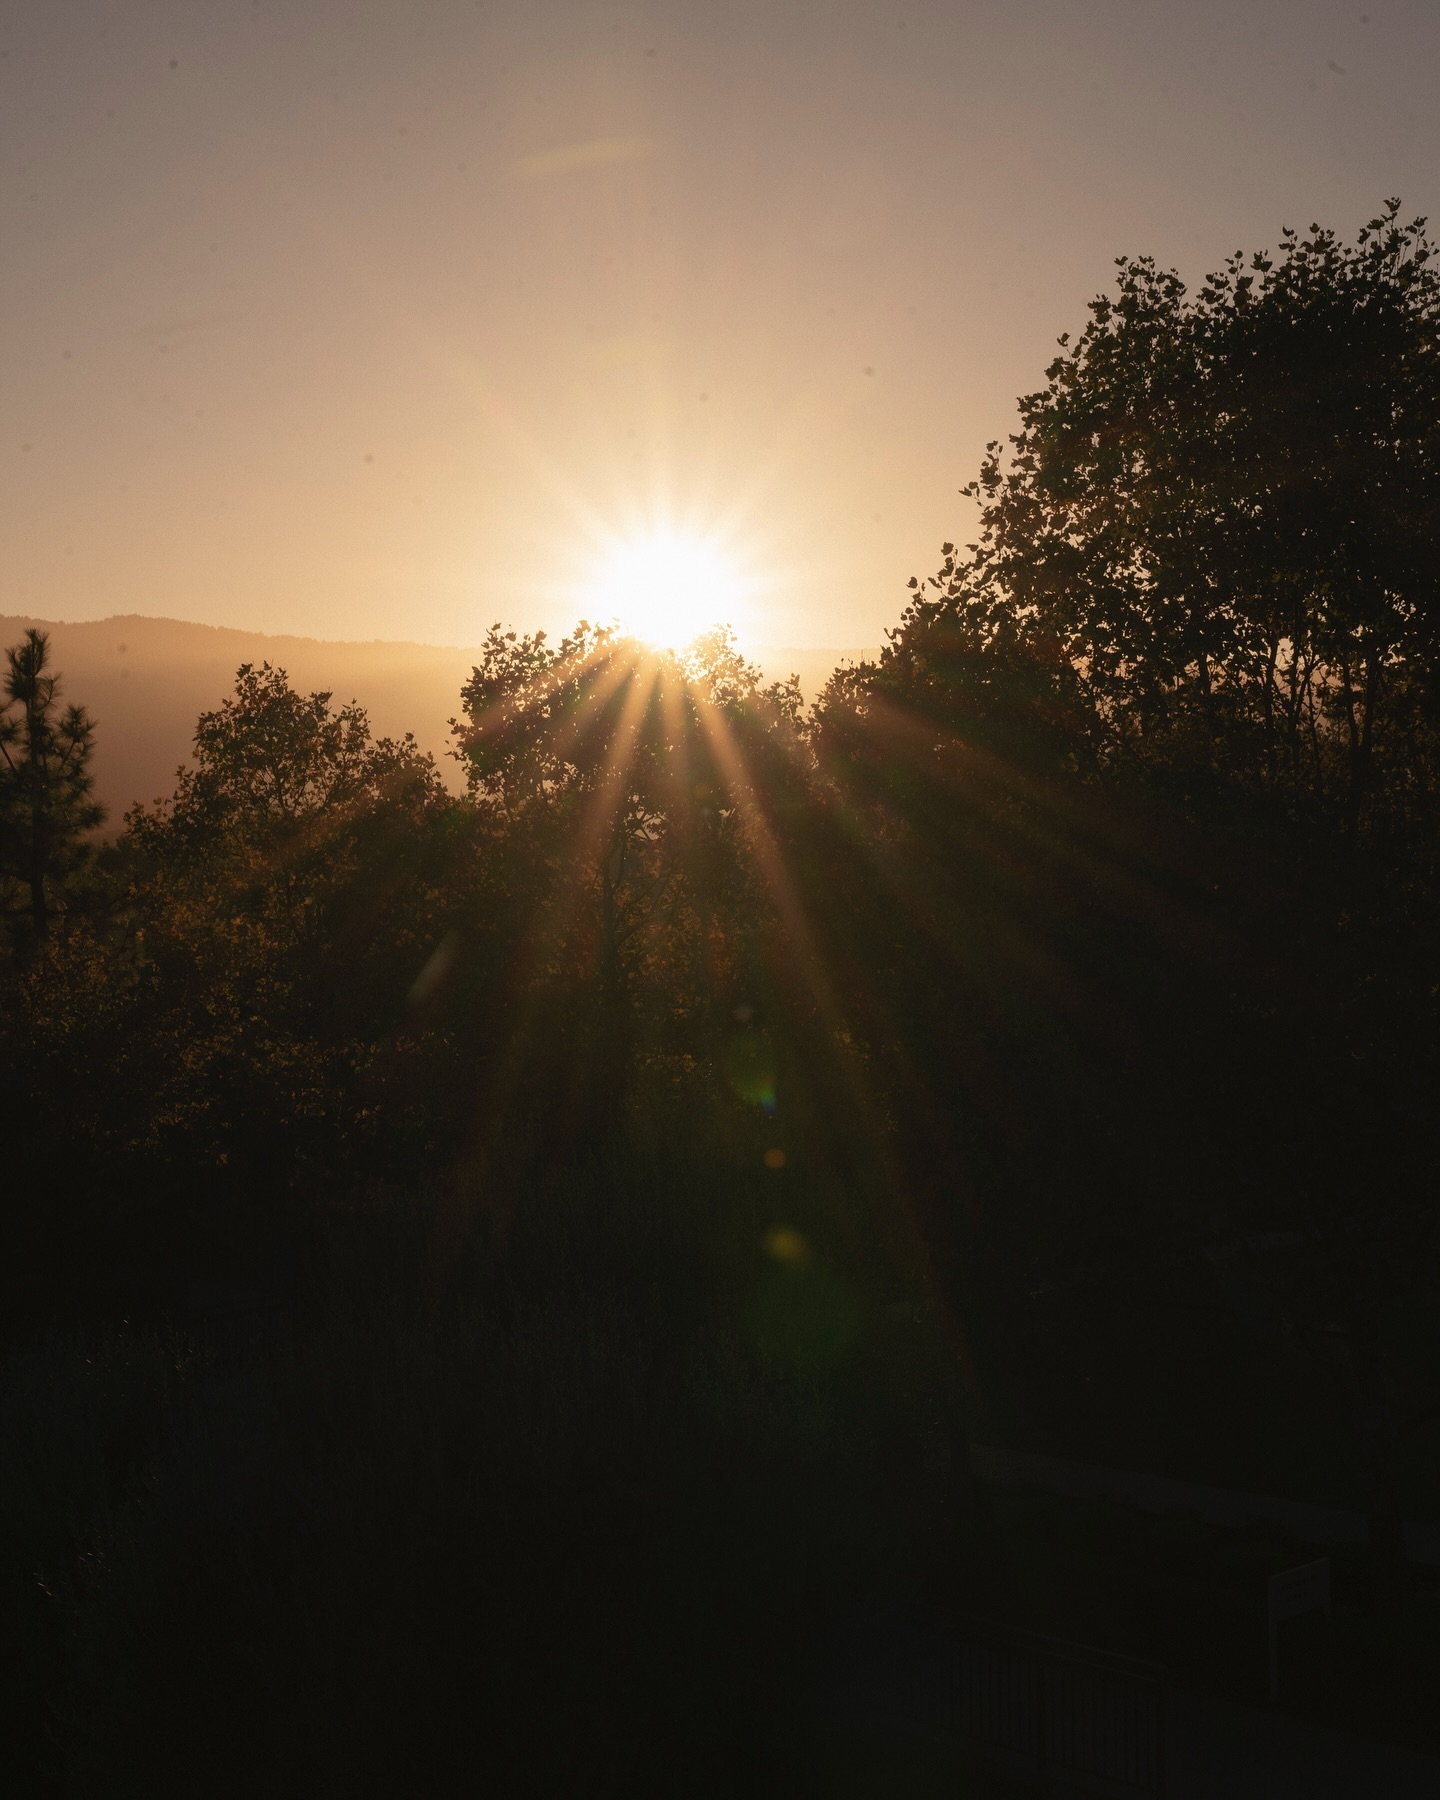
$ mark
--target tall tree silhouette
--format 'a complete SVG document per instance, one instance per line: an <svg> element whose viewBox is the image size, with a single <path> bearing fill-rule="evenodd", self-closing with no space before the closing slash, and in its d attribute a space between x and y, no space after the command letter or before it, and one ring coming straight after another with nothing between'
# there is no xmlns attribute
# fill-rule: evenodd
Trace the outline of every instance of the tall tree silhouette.
<svg viewBox="0 0 1440 1800"><path fill-rule="evenodd" d="M587 1116L614 1119L633 1059L645 971L691 969L688 979L713 990L735 934L720 922L763 910L745 825L759 768L757 745L773 760L779 744L799 745L799 695L793 684L764 684L725 631L709 634L683 654L667 653L584 622L557 643L493 627L461 698L466 717L453 726L473 803L508 846L530 899L529 961L573 993L588 995ZM564 1030L576 1030L577 1012L569 1006Z"/></svg>
<svg viewBox="0 0 1440 1800"><path fill-rule="evenodd" d="M1370 1496L1373 1542L1392 1581L1401 1565L1400 1417L1430 1376L1404 1345L1404 1317L1440 1296L1433 1134L1427 1130L1437 1044L1436 872L1440 867L1440 278L1424 219L1401 225L1395 200L1348 245L1321 227L1286 233L1276 254L1235 255L1194 292L1148 257L1119 259L1118 281L1020 404L1020 431L990 446L968 494L981 504L975 543L945 546L878 662L836 676L817 710L816 744L853 803L872 807L872 837L908 857L896 885L953 918L956 892L1004 880L1003 902L971 936L991 949L1016 935L1049 987L1036 1004L1076 1035L1106 1026L1053 1090L1056 1106L1087 1091L1087 1068L1100 1076L1092 1114L1110 1131L1120 1091L1134 1102L1104 1159L1127 1172L1109 1191L1152 1197L1146 1216L1112 1237L1136 1245L1142 1224L1165 1253L1254 1264L1243 1307L1338 1368ZM1056 1255L1064 1219L1039 1181L1028 1252ZM930 1064L962 1067L958 1036L940 1019ZM1092 1237L1106 1197L1093 1188L1069 1217ZM1089 1125L1081 1117L1053 1135L1074 1147ZM1196 1147L1182 1170L1174 1144ZM897 931L897 958L917 941Z"/></svg>
<svg viewBox="0 0 1440 1800"><path fill-rule="evenodd" d="M1412 785L1417 752L1435 767L1440 635L1435 597L1440 561L1440 278L1423 219L1401 226L1394 200L1348 246L1327 229L1284 233L1278 253L1233 257L1193 294L1149 257L1120 259L1116 292L1096 298L1086 330L1049 365L1044 387L1020 400L1021 429L1006 446L993 442L968 493L981 502L980 536L965 552L947 544L941 569L918 592L899 634L902 663L951 635L1004 644L1026 639L1084 704L1100 760L1149 774L1191 799L1268 793L1281 808L1363 831L1383 789Z"/></svg>
<svg viewBox="0 0 1440 1800"><path fill-rule="evenodd" d="M19 644L9 648L0 709L0 877L20 888L23 898L15 911L28 915L35 934L44 935L65 877L79 866L86 854L85 835L105 819L104 809L91 799L94 782L90 771L95 725L83 706L59 706L60 676L49 671L49 641L47 633L31 628Z"/></svg>
<svg viewBox="0 0 1440 1800"><path fill-rule="evenodd" d="M192 765L179 769L174 797L154 811L138 808L127 815L128 838L143 849L191 863L226 842L263 853L318 826L330 830L337 820L408 784L430 794L436 786L433 765L408 733L403 739L373 738L365 710L353 701L332 709L330 692L303 694L291 688L285 671L265 663L258 669L247 663L238 668L234 693L197 721Z"/></svg>

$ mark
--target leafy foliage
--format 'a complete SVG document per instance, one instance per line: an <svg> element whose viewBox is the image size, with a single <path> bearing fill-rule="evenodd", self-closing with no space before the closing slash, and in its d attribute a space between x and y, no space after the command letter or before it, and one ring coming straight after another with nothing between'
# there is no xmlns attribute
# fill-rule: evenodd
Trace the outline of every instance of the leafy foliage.
<svg viewBox="0 0 1440 1800"><path fill-rule="evenodd" d="M1423 220L1401 226L1395 201L1348 246L1323 229L1285 234L1278 255L1235 256L1193 296L1149 258L1121 259L1115 293L1093 301L1089 326L1052 363L1007 448L993 442L968 494L980 503L979 537L920 585L877 665L838 674L817 712L819 754L864 799L901 891L923 901L933 942L980 941L992 964L970 1005L1033 1005L1012 1053L1028 1071L1002 1078L1006 1165L1029 1164L1019 1182L1033 1293L1114 1279L1096 1237L1159 1263L1203 1255L1256 1263L1220 1300L1311 1346L1346 1394L1375 1509L1376 1543L1398 1544L1399 1423L1389 1387L1424 1390L1421 1368L1384 1347L1400 1312L1438 1294L1434 1145L1421 1124L1437 1069L1435 904L1440 897L1440 756L1436 594L1440 560L1440 280ZM994 1110L994 1064L956 1024L954 987L912 1027L930 1065L966 1071L935 1109L952 1132L980 1086ZM1043 1110L1068 1153L1052 1160L1016 1143L1019 1114ZM1054 1033L1042 1103L1032 1073L1044 1018ZM1057 1209L1046 1198L1068 1179L1077 1205ZM1099 1178L1080 1184L1060 1166L1088 1163ZM907 932L892 932L891 955L905 958Z"/></svg>
<svg viewBox="0 0 1440 1800"><path fill-rule="evenodd" d="M105 813L90 797L94 783L89 767L94 745L94 723L82 706L59 707L60 677L49 672L48 634L31 628L22 643L9 649L0 718L0 893L22 891L21 906L35 935L44 934L64 881L87 860L86 835L102 822Z"/></svg>
<svg viewBox="0 0 1440 1800"><path fill-rule="evenodd" d="M920 640L946 627L1013 656L1017 642L1065 673L1051 684L1057 702L1080 701L1093 756L1148 768L1167 782L1273 791L1293 810L1338 809L1357 828L1378 792L1403 790L1414 778L1416 752L1434 769L1440 536L1440 281L1423 219L1402 227L1395 201L1347 247L1329 230L1285 234L1278 255L1235 256L1190 298L1180 278L1147 258L1121 259L1116 293L1093 301L1089 326L1048 368L1046 386L1020 401L1021 428L1006 452L994 442L969 493L982 503L980 539L964 555L947 545L943 566L903 621L897 656L917 655Z"/></svg>
<svg viewBox="0 0 1440 1800"><path fill-rule="evenodd" d="M668 654L583 622L559 641L492 627L452 724L463 795L407 739L375 739L363 710L246 664L163 803L130 812L116 841L90 853L92 721L59 706L41 635L11 651L0 810L5 879L35 928L0 965L3 1317L22 1354L0 1392L29 1441L47 1410L87 1420L52 1465L85 1501L62 1529L50 1500L0 1485L34 1550L0 1573L41 1653L14 1692L64 1693L68 1737L33 1763L98 1788L121 1766L147 1791L251 1791L311 1765L437 1788L480 1765L453 1720L480 1717L486 1772L506 1790L572 1788L594 1764L622 1792L724 1738L728 1792L773 1756L804 1786L819 1701L778 1702L786 1675L885 1609L1025 1601L964 1477L967 1432L1119 1461L1206 1462L1242 1486L1332 1480L1373 1516L1372 1596L1394 1598L1409 1416L1425 1429L1440 1292L1431 1101L1439 1067L1436 558L1440 537L1440 291L1425 230L1390 206L1350 247L1319 228L1186 287L1146 258L1128 260L971 486L980 528L912 597L878 662L840 670L807 717L794 682L766 684L725 631ZM542 1755L515 1727L518 1668L576 1704ZM53 1319L121 1336L95 1360L124 1393L111 1405L72 1335L34 1347ZM394 1702L430 1763L372 1724Z"/></svg>

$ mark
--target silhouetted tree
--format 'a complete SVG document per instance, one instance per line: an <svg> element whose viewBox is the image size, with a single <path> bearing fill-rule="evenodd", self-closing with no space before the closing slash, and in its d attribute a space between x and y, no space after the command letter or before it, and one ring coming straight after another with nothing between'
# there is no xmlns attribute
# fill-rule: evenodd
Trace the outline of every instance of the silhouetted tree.
<svg viewBox="0 0 1440 1800"><path fill-rule="evenodd" d="M763 776L755 755L762 738L771 757L781 740L800 753L799 696L792 684L764 684L725 631L709 635L683 655L663 652L584 622L552 647L543 632L524 637L494 626L462 695L467 717L453 726L473 801L503 839L531 905L529 961L563 979L572 995L589 994L594 1045L586 1058L587 1130L615 1117L636 1049L639 976L648 971L661 1009L673 1016L695 1009L694 983L720 988L739 913L764 909L754 881L747 831Z"/></svg>
<svg viewBox="0 0 1440 1800"><path fill-rule="evenodd" d="M86 835L104 820L104 809L90 798L95 781L90 771L96 725L81 705L59 706L60 676L49 671L49 641L47 633L31 628L21 643L8 649L0 717L0 876L23 891L21 906L37 936L45 933L65 880L87 857Z"/></svg>
<svg viewBox="0 0 1440 1800"><path fill-rule="evenodd" d="M1194 1302L1245 1316L1227 1347L1244 1378L1280 1369L1305 1341L1346 1373L1379 1547L1397 1555L1399 1404L1421 1417L1432 1357L1418 1325L1439 1290L1431 1100L1436 1078L1436 291L1425 234L1387 212L1350 250L1319 230L1247 265L1235 258L1196 295L1135 259L981 470L981 531L913 597L879 661L839 672L807 721L793 683L766 684L723 630L676 654L583 623L559 641L492 628L453 726L467 793L452 795L411 739L375 739L365 712L246 664L230 697L202 719L170 800L134 810L103 864L108 899L0 966L0 1131L11 1176L0 1209L0 1298L40 1322L81 1264L237 1263L305 1220L307 1243L357 1247L376 1228L376 1297L294 1387L300 1444L325 1393L338 1431L297 1514L289 1440L212 1459L217 1494L248 1466L268 1493L221 1605L190 1568L214 1560L210 1498L192 1531L123 1437L102 1447L127 1488L163 1496L153 1520L180 1610L156 1610L167 1646L235 1643L248 1670L256 1569L290 1609L288 1544L338 1543L312 1617L334 1620L334 1592L374 1611L354 1563L391 1570L406 1683L473 1688L474 1667L416 1600L414 1542L462 1571L456 1631L494 1587L493 1545L522 1575L496 1617L579 1668L509 1539L557 1543L556 1618L590 1617L609 1656L614 1590L675 1594L652 1525L664 1516L685 1563L721 1520L771 1519L777 1478L802 1512L824 1490L773 1475L773 1444L830 1435L865 1466L885 1538L970 1429L950 1382L920 1382L908 1292L933 1296L996 1424L1099 1430L1152 1402L1223 1410L1215 1371L1155 1317ZM651 1454L708 1385L695 1325L742 1359L714 1392L740 1418L789 1366L806 1371L805 1431L778 1414L756 1442L754 1500L710 1476L731 1461L726 1434L675 1437L683 1482L657 1486ZM25 750L53 708L41 641L13 652L2 798L6 856L22 839ZM222 1658L198 1674L187 1758L205 1769L253 1690ZM324 1472L353 1469L347 1415L385 1454L360 1534L325 1529ZM912 1463L824 1395L846 1372L904 1399ZM413 1205L416 1331L393 1310ZM669 1627L644 1602L626 1692ZM954 1521L936 1507L912 1567L925 1582ZM140 1689L171 1722L176 1688L163 1655ZM440 1433L424 1405L442 1363L457 1371ZM89 721L52 728L85 782ZM596 1388L550 1358L559 1319ZM1094 1348L1108 1338L1137 1380L1123 1397ZM806 1573L803 1615L849 1627ZM135 1590L96 1570L125 1634ZM556 1434L550 1398L573 1387L576 1435ZM206 1415L185 1401L179 1470ZM743 1644L754 1605L724 1572ZM504 1653L520 1687L550 1662ZM326 1713L300 1694L297 1745ZM525 1448L535 1422L568 1472ZM327 1363L357 1372L353 1416ZM1144 1396L1152 1349L1175 1350ZM415 1468L439 1484L416 1511ZM518 1325L523 1359L493 1356Z"/></svg>
<svg viewBox="0 0 1440 1800"><path fill-rule="evenodd" d="M139 1165L267 1170L282 1180L302 1161L319 1173L361 1160L377 1129L376 1086L385 1086L377 1046L396 1043L408 992L447 927L456 857L443 829L451 807L431 760L409 741L374 740L361 707L331 708L328 695L294 693L281 670L241 668L234 694L197 725L194 761L179 772L172 800L132 811L110 860L118 890L105 918L54 936L20 979L9 1023L16 1078L28 1090L65 1092L74 1160L90 1152L114 1171ZM407 1130L398 1114L385 1120L398 1146ZM405 1038L396 1052L402 1062L415 1044Z"/></svg>
<svg viewBox="0 0 1440 1800"><path fill-rule="evenodd" d="M1400 1553L1396 1392L1425 1388L1418 1368L1401 1378L1395 1320L1440 1293L1433 1140L1419 1125L1437 1061L1435 901L1440 864L1440 280L1423 219L1404 227L1394 201L1348 245L1317 226L1271 255L1234 256L1193 295L1149 258L1120 259L1116 293L1094 300L1087 329L1052 362L1008 446L992 443L969 494L980 502L979 535L921 585L877 664L839 674L817 709L816 744L904 897L938 945L983 944L997 986L1027 997L1024 1098L994 1079L993 1056L925 1007L924 959L908 926L887 933L912 1001L910 1047L933 1031L927 1064L953 1072L938 1112L963 1120L977 1087L1013 1116L1046 1112L1070 1162L1106 1170L1077 1205L1051 1205L1065 1179L1030 1180L1033 1215L1016 1248L1031 1285L1072 1283L1087 1253L1100 1273L1146 1241L1164 1257L1260 1240L1249 1301L1293 1342L1307 1336L1343 1373L1372 1500L1374 1544L1393 1569ZM1041 1090L1032 1071L1044 1038L1090 1045ZM1115 1192L1149 1198L1128 1232L1104 1224ZM1021 1169L1033 1153L1012 1125L1001 1165ZM1004 900L979 919L959 899L988 888Z"/></svg>
<svg viewBox="0 0 1440 1800"><path fill-rule="evenodd" d="M238 669L234 694L196 723L192 764L177 771L175 794L155 810L138 808L126 817L133 847L199 862L223 841L265 851L320 822L332 829L337 821L407 785L431 796L439 783L431 759L419 751L411 734L400 740L373 739L365 711L354 702L333 709L328 691L302 695L290 687L285 671L265 663L258 670L248 663Z"/></svg>
<svg viewBox="0 0 1440 1800"><path fill-rule="evenodd" d="M1287 230L1277 255L1234 256L1190 298L1180 278L1147 258L1121 259L1116 293L1095 299L1086 331L1048 367L1046 386L1020 401L1021 427L1006 450L993 442L969 493L981 501L980 539L964 554L947 545L944 564L902 624L900 654L948 614L1000 645L1022 636L1044 644L1087 709L1097 756L1154 770L1191 797L1208 786L1273 791L1293 810L1338 812L1352 832L1364 825L1376 788L1410 784L1418 752L1434 774L1440 684L1440 279L1423 219L1402 227L1394 200L1349 246L1316 225L1304 239Z"/></svg>

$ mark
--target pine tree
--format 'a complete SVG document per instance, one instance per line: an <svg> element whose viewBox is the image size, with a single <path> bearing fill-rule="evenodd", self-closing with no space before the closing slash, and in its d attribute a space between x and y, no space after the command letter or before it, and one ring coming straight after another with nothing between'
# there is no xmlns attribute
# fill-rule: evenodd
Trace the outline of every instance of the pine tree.
<svg viewBox="0 0 1440 1800"><path fill-rule="evenodd" d="M81 706L59 707L60 676L49 672L49 634L31 627L20 644L8 648L0 714L0 884L20 889L20 899L5 909L13 915L28 914L35 934L45 934L64 880L85 860L87 834L105 819L105 809L91 799L94 782L89 767L94 747L95 723Z"/></svg>

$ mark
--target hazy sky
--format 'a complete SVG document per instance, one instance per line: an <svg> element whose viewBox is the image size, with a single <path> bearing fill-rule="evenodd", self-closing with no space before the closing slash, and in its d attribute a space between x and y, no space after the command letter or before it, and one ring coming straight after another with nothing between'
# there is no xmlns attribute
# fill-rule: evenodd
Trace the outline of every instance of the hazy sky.
<svg viewBox="0 0 1440 1800"><path fill-rule="evenodd" d="M1392 193L1413 213L1440 211L1440 1L977 0L881 5L839 0L700 0L636 6L549 0L5 0L0 19L0 610L79 620L125 610L323 636L473 642L491 619L562 626L584 609L584 582L607 540L663 518L724 541L755 584L743 626L752 643L872 644L899 613L907 575L927 572L972 516L955 492L1098 288L1120 252L1148 250L1195 281L1232 249L1274 244L1282 225L1322 220L1351 233Z"/></svg>

